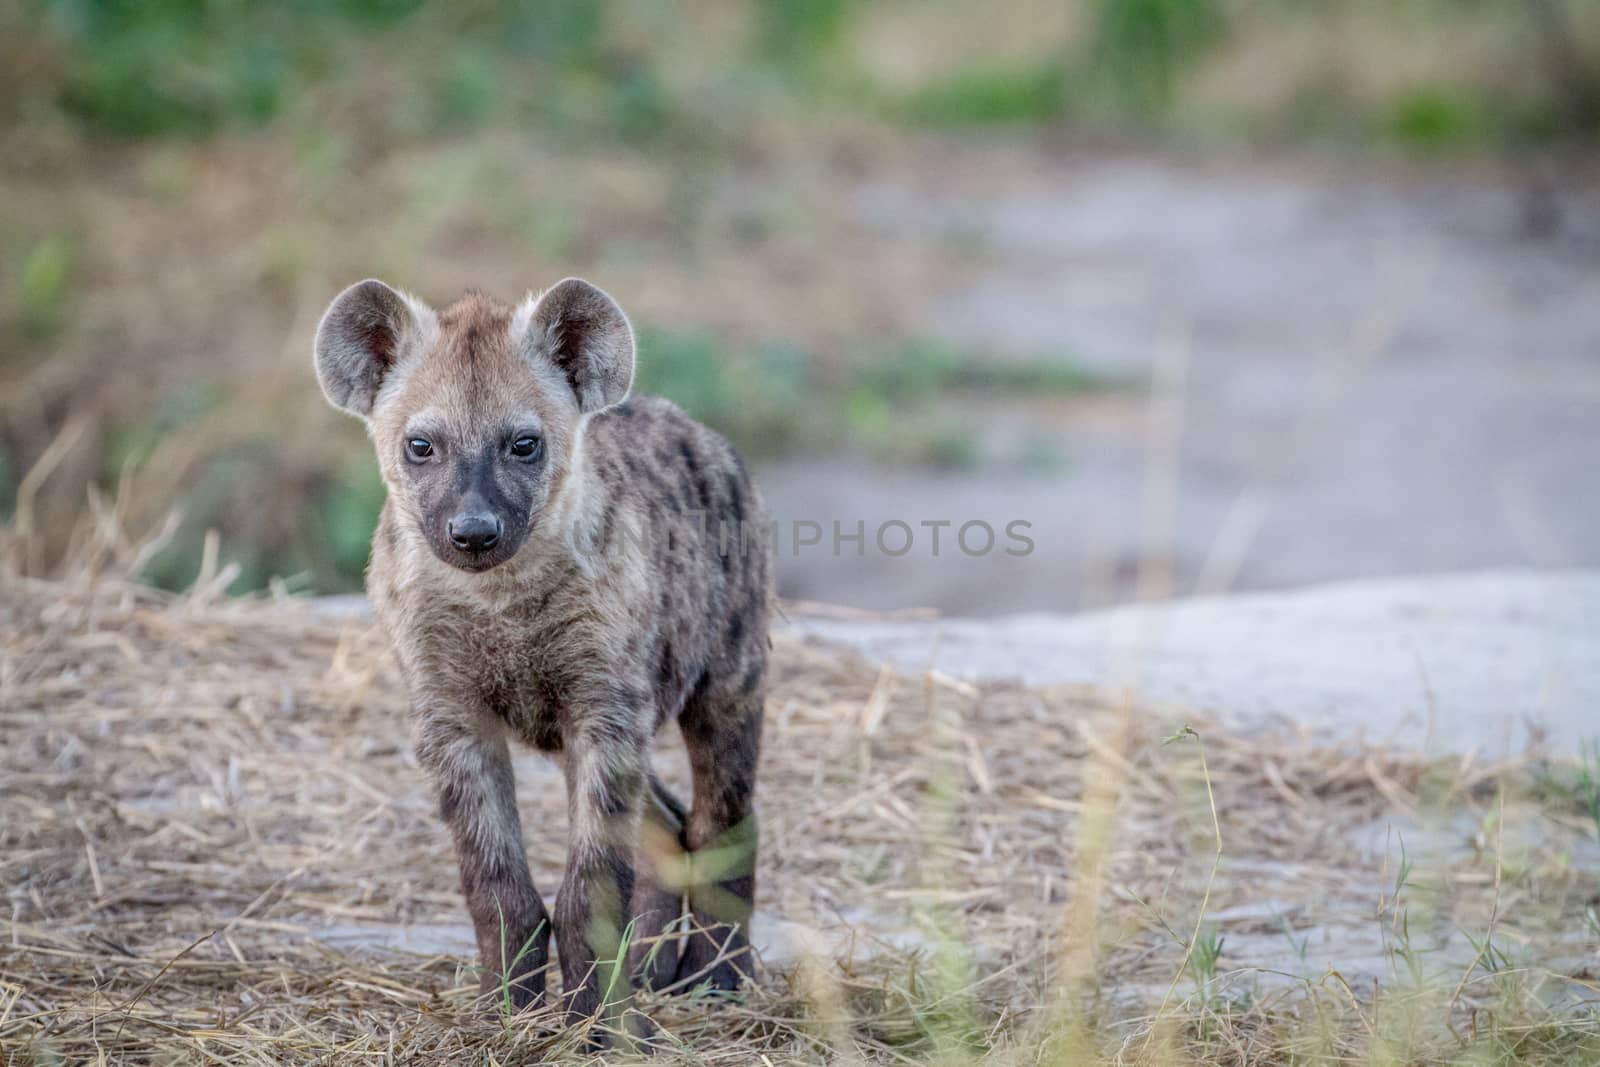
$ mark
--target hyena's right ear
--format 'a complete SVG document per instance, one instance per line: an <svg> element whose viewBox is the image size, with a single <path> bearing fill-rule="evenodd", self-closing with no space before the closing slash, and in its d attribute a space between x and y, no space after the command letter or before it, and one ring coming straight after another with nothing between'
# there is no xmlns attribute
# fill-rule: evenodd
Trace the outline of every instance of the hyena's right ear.
<svg viewBox="0 0 1600 1067"><path fill-rule="evenodd" d="M370 414L384 377L406 356L425 343L424 336L437 328L434 314L426 305L397 291L377 279L369 279L348 287L331 302L318 327L314 346L317 377L326 396L334 406L365 419Z"/></svg>

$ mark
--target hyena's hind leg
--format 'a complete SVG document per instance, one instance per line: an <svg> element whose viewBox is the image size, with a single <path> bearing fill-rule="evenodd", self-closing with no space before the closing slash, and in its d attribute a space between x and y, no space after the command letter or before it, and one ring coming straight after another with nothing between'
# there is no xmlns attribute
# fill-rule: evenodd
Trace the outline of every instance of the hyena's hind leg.
<svg viewBox="0 0 1600 1067"><path fill-rule="evenodd" d="M654 990L666 988L676 982L681 952L687 866L685 836L687 811L652 770L641 823L632 911L634 927L629 961L631 973L642 988Z"/></svg>
<svg viewBox="0 0 1600 1067"><path fill-rule="evenodd" d="M689 988L705 985L722 990L735 990L743 977L754 977L755 969L748 936L754 901L758 832L752 797L760 748L765 664L757 659L741 675L698 695L686 706L679 719L693 773L694 797L684 836L689 850L689 932L679 962L678 977Z"/></svg>

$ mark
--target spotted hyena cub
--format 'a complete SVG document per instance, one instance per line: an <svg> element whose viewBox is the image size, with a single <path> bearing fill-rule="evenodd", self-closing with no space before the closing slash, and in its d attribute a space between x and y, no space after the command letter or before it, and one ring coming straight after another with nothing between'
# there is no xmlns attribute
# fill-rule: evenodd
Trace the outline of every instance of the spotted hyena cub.
<svg viewBox="0 0 1600 1067"><path fill-rule="evenodd" d="M729 442L661 399L629 395L636 355L631 326L614 299L584 280L568 279L512 308L473 292L438 312L374 279L347 288L329 306L317 332L314 363L323 391L335 405L366 420L388 493L373 544L367 587L398 656L413 707L417 757L432 779L458 855L461 883L478 942L484 990L505 991L517 1008L542 1000L550 934L556 937L567 1004L573 1017L619 1014L635 981L653 988L734 987L751 969L747 931L753 901L756 823L751 801L761 731L771 589L762 500ZM515 739L554 756L564 770L570 827L569 855L552 916L531 880L520 826L508 741ZM695 783L687 811L651 772L651 738L674 719L686 743ZM625 942L627 974L616 973Z"/></svg>

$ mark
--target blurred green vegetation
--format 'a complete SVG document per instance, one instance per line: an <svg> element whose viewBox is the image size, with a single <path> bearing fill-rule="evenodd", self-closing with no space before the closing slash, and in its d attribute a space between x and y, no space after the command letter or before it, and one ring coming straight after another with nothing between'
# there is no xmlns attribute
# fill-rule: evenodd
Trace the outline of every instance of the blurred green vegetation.
<svg viewBox="0 0 1600 1067"><path fill-rule="evenodd" d="M911 120L934 126L955 126L1045 122L1061 116L1067 107L1066 68L1058 61L1047 61L1036 65L959 72L912 93L903 104L904 114Z"/></svg>
<svg viewBox="0 0 1600 1067"><path fill-rule="evenodd" d="M666 119L666 104L647 60L610 46L604 32L608 5L577 0L547 0L541 4L477 3L426 6L418 0L294 0L279 4L254 4L232 0L49 0L39 5L48 33L65 51L53 88L62 108L85 122L123 136L206 135L228 128L266 125L319 84L349 76L351 61L391 63L399 76L381 83L394 121L416 133L510 116L611 127L620 135L649 135ZM353 57L351 49L364 47L374 54Z"/></svg>
<svg viewBox="0 0 1600 1067"><path fill-rule="evenodd" d="M636 141L685 127L709 134L717 125L705 95L673 87L668 49L651 43L675 41L686 13L634 0L556 0L527 4L483 0L449 5L410 0L300 0L268 5L225 0L34 0L44 46L56 59L23 85L93 127L126 137L195 136L268 124L328 83L372 75L393 129L415 135L505 121L533 122L578 136L610 135ZM1465 27L1464 42L1493 32L1507 43L1487 63L1520 64L1508 98L1501 70L1440 67L1401 84L1383 76L1379 94L1362 89L1360 69L1337 69L1325 104L1345 112L1348 122L1307 124L1310 135L1337 128L1371 140L1391 135L1424 147L1567 134L1595 117L1597 102L1569 98L1594 93L1600 73L1591 0L1358 0L1330 6L1299 0L1088 0L1064 5L1076 30L1023 55L978 48L902 89L889 85L855 43L865 25L916 5L851 3L847 0L748 0L708 12L749 24L740 47L711 58L727 96L821 108L866 106L884 116L944 126L1039 123L1091 116L1165 126L1197 87L1185 79L1229 50L1273 46L1263 27L1320 25L1330 38L1353 27L1372 36L1374 62L1404 50L1409 36ZM980 17L1037 19L1043 5L1024 3ZM953 25L981 16L957 3L931 4ZM1282 95L1281 124L1293 128L1298 113L1293 91ZM1480 120L1499 103L1508 115Z"/></svg>
<svg viewBox="0 0 1600 1067"><path fill-rule="evenodd" d="M1198 60L1223 31L1223 14L1220 0L1099 0L1091 53L1097 58L1100 75L1106 80L1119 102L1140 113L1157 113L1170 106L1176 91L1176 77L1184 64Z"/></svg>
<svg viewBox="0 0 1600 1067"><path fill-rule="evenodd" d="M820 235L818 201L837 197L871 149L926 136L1034 139L1080 133L1252 142L1296 139L1437 157L1593 137L1599 105L1600 5L1586 0L1254 0L1018 0L994 10L951 0L711 0L687 10L643 0L427 3L420 0L23 0L0 11L0 384L21 383L0 407L0 514L14 509L18 483L72 415L90 416L81 455L55 472L54 522L76 521L89 484L114 485L130 470L154 466L152 510L179 506L187 520L148 570L164 586L191 582L204 530L216 526L246 589L289 574L322 591L357 585L382 488L356 432L321 443L302 357L263 371L263 357L347 269L390 276L442 297L466 284L538 284L540 268L608 274L621 264L697 279L721 260L765 257L783 269L749 272L755 286L828 272L837 230ZM1042 403L1106 386L1061 351L1024 358L938 345L859 314L845 327L696 320L692 314L641 332L640 389L669 396L759 458L843 452L874 462L962 468L991 459L965 405ZM1019 465L1047 474L1066 461L1049 435L1029 431L1019 440ZM951 260L982 260L984 235L952 223L940 239ZM759 186L748 206L727 207L730 175Z"/></svg>
<svg viewBox="0 0 1600 1067"><path fill-rule="evenodd" d="M830 364L789 344L763 344L748 352L729 351L711 335L642 331L636 390L670 397L692 415L720 430L747 454L760 459L848 450L875 461L945 468L971 467L977 462L979 449L974 425L954 412L960 399L978 395L1040 399L1071 396L1116 387L1115 383L1087 371L1069 357L1058 353L1023 358L998 356L918 338L890 346L863 345L847 362Z"/></svg>
<svg viewBox="0 0 1600 1067"><path fill-rule="evenodd" d="M69 241L61 234L49 234L36 241L22 260L17 276L15 297L17 321L22 331L29 335L46 335L58 327L65 316L72 265L72 251Z"/></svg>

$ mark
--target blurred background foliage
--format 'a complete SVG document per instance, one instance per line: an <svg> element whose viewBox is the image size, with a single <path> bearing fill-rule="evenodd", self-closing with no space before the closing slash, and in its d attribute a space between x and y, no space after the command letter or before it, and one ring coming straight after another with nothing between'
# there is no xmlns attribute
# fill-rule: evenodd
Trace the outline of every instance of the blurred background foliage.
<svg viewBox="0 0 1600 1067"><path fill-rule="evenodd" d="M1083 368L1069 351L992 353L931 341L891 297L895 287L935 288L938 270L986 254L979 238L933 222L908 261L885 261L853 220L852 196L886 158L936 171L940 144L1173 143L1232 153L1286 144L1319 151L1453 160L1586 145L1597 131L1600 5L1584 0L1108 0L1009 3L734 0L423 4L417 0L0 0L0 512L21 509L66 552L92 486L121 493L131 514L150 527L175 506L185 517L149 575L176 588L194 580L200 537L216 527L246 590L278 576L319 592L357 587L382 490L357 427L324 411L311 383L307 341L323 301L349 279L377 273L441 302L469 284L509 297L568 273L588 273L624 295L641 326L641 388L671 396L759 458L840 453L887 465L973 465L984 453L954 400L978 396L1002 406L1121 387ZM1016 463L1048 470L1058 458L1033 445Z"/></svg>
<svg viewBox="0 0 1600 1067"><path fill-rule="evenodd" d="M726 120L773 106L860 109L894 119L940 125L1071 121L1176 132L1215 129L1253 135L1495 143L1594 131L1594 15L1587 0L1349 0L1085 0L1079 3L1012 2L979 19L968 5L942 0L865 5L833 0L662 5L635 0L427 5L418 0L298 0L265 6L234 0L34 0L11 11L14 117L47 107L119 137L203 136L271 125L332 84L383 96L370 136L419 137L497 122L527 123L581 138L739 140L740 126ZM1273 78L1245 69L1245 57L1280 69ZM1250 84L1235 93L1220 83L1245 74Z"/></svg>

